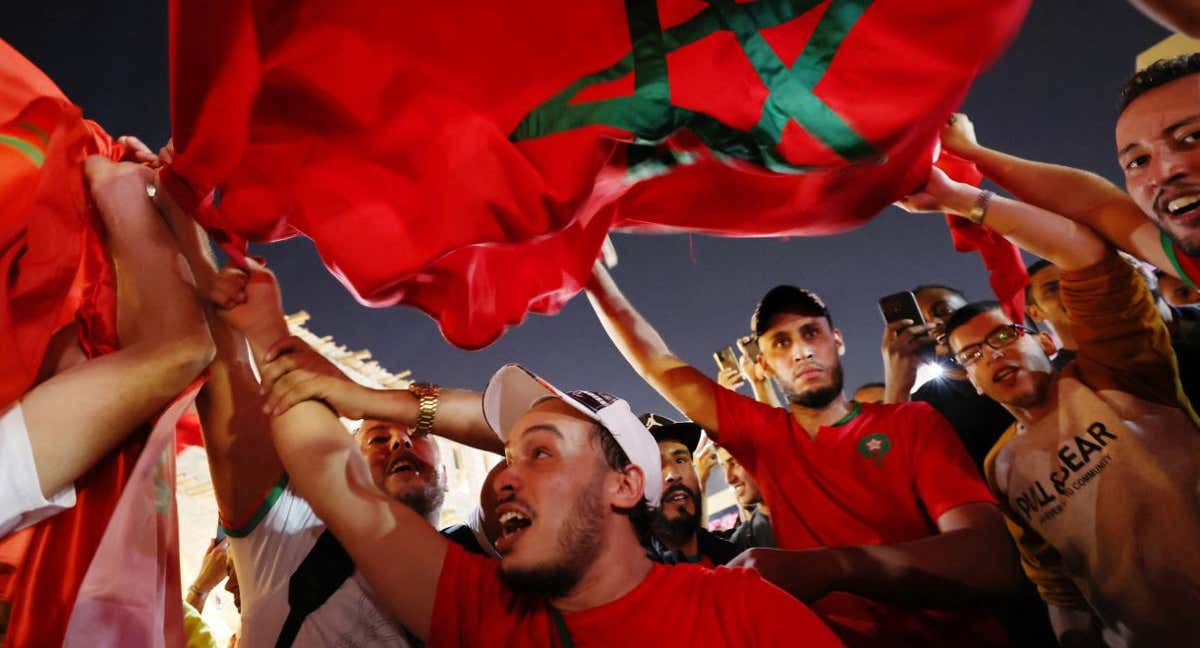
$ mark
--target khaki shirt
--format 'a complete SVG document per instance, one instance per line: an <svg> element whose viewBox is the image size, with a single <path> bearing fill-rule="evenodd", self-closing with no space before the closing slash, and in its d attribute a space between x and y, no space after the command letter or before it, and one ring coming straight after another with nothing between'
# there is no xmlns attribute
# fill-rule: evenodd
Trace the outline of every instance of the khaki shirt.
<svg viewBox="0 0 1200 648"><path fill-rule="evenodd" d="M985 476L1000 502L1021 554L1023 567L1047 603L1064 608L1093 610L1104 625L1108 640L1129 645L1200 645L1200 426L1179 385L1177 368L1166 328L1142 279L1114 253L1090 268L1061 274L1061 295L1079 345L1078 357L1053 378L1050 397L1058 400L1055 411L1028 426L1014 425L1002 436L985 461Z"/></svg>

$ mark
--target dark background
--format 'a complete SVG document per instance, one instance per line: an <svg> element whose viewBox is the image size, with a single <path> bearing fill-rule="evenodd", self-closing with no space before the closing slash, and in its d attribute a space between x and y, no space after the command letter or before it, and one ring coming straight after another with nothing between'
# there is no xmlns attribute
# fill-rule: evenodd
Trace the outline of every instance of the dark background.
<svg viewBox="0 0 1200 648"><path fill-rule="evenodd" d="M621 261L614 274L629 296L680 356L702 369L716 372L711 353L747 331L749 316L759 297L775 283L794 283L815 290L826 299L847 342L846 389L882 378L879 344L882 328L875 301L882 295L929 282L957 285L973 300L991 295L979 257L954 253L942 216L906 215L891 207L865 228L833 237L741 240L704 237L614 235ZM1168 34L1120 0L1055 0L1036 2L1012 48L976 82L964 107L976 124L981 141L1014 154L1088 168L1119 182L1112 136L1117 90L1133 70L1134 56ZM258 249L280 277L288 311L304 309L313 315L308 327L353 348L370 348L382 365L394 371L411 368L416 378L450 386L481 389L498 365L518 360L562 387L606 390L628 398L635 410L653 409L675 414L626 364L606 338L582 295L555 317L534 316L484 351L466 352L448 346L428 317L410 308L375 310L362 307L325 271L309 241L298 239ZM134 133L156 149L168 138L169 116L165 3L134 1L9 4L0 23L0 35L52 77L69 97L114 135Z"/></svg>

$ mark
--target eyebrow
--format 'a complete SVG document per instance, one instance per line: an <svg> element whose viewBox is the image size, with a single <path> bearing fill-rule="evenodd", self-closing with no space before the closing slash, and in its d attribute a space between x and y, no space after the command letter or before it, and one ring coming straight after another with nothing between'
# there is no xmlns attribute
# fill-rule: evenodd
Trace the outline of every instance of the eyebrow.
<svg viewBox="0 0 1200 648"><path fill-rule="evenodd" d="M673 457L680 456L691 459L691 454L688 450L684 449L676 449L671 452L669 455Z"/></svg>
<svg viewBox="0 0 1200 648"><path fill-rule="evenodd" d="M1162 130L1162 134L1168 134L1180 127L1196 122L1200 122L1200 114L1195 114L1173 123ZM1118 150L1118 156L1123 155L1132 149L1138 146L1139 142L1132 142Z"/></svg>
<svg viewBox="0 0 1200 648"><path fill-rule="evenodd" d="M564 438L560 431L552 425L548 424L537 424L525 429L524 432L526 434L537 431L547 432L560 439Z"/></svg>

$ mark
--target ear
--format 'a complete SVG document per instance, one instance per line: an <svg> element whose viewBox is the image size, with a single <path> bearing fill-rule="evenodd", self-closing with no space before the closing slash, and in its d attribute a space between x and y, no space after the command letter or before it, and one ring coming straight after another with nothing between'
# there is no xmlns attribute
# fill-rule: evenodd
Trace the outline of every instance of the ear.
<svg viewBox="0 0 1200 648"><path fill-rule="evenodd" d="M611 505L623 509L631 509L644 498L645 476L640 466L631 464L622 470L611 474L615 479L613 485L614 487L610 489Z"/></svg>
<svg viewBox="0 0 1200 648"><path fill-rule="evenodd" d="M1052 336L1046 332L1039 332L1036 337L1040 347L1047 357L1054 355L1059 350Z"/></svg>
<svg viewBox="0 0 1200 648"><path fill-rule="evenodd" d="M755 360L756 363L763 373L764 377L769 378L774 378L775 374L766 360L766 353L760 353Z"/></svg>
<svg viewBox="0 0 1200 648"><path fill-rule="evenodd" d="M1041 310L1035 303L1029 303L1026 308L1026 312L1030 319L1039 324L1045 321L1044 313Z"/></svg>
<svg viewBox="0 0 1200 648"><path fill-rule="evenodd" d="M844 340L841 331L835 328L832 332L837 350L839 356L845 356L846 350Z"/></svg>

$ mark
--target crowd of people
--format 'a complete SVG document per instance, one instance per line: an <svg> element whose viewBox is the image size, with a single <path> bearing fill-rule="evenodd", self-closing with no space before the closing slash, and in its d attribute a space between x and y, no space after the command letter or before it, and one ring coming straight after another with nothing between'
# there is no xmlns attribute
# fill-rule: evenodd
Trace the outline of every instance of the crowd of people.
<svg viewBox="0 0 1200 648"><path fill-rule="evenodd" d="M848 396L841 365L848 346L820 295L787 283L766 290L750 317L738 366L714 374L684 362L624 295L609 269L598 262L585 293L617 352L683 416L635 412L618 395L558 387L519 363L500 367L481 392L422 383L403 389L373 389L357 383L287 330L276 277L255 260L219 269L203 230L157 186L156 156L139 148L139 161L86 160L86 173L116 267L121 350L88 360L67 327L51 342L37 385L0 416L0 536L27 527L74 504L74 481L206 371L197 405L222 529L183 605L193 617L222 580L236 598L241 646L499 645L1062 646L1200 645L1200 465L1200 297L1200 53L1157 62L1134 76L1123 89L1115 133L1125 191L1087 171L1021 159L982 144L966 114L951 116L941 141L1013 198L953 180L935 166L922 189L899 203L908 211L945 213L983 225L1041 259L1030 265L1025 317L1012 318L996 301L973 301L954 286L931 282L911 289L922 318L889 322L882 327L882 382L865 384ZM434 435L502 456L485 481L475 510L463 525L437 529L448 481ZM718 465L735 494L741 518L731 531L709 530L704 503L708 477ZM942 367L940 378L919 383L917 367L932 360ZM63 444L61 429L94 429Z"/></svg>

